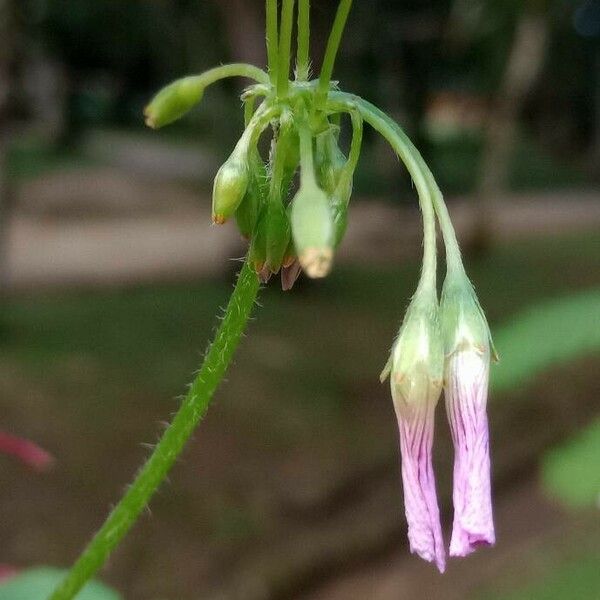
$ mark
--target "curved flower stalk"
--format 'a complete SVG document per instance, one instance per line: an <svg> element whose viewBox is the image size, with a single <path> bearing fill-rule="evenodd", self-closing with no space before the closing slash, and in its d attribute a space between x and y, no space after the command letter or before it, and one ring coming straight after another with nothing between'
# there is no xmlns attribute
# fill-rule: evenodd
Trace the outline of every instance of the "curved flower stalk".
<svg viewBox="0 0 600 600"><path fill-rule="evenodd" d="M240 63L218 67L200 75L182 78L161 90L144 110L147 125L156 129L180 119L201 100L208 86L226 77L241 76L255 81L241 94L246 127L231 154L216 175L213 188L213 222L221 225L233 216L242 238L248 241L248 254L223 320L199 372L174 419L142 469L50 600L71 600L102 565L133 524L170 469L205 412L215 390L224 375L251 312L261 282L279 273L283 289L290 290L302 270L310 278L326 277L333 265L336 249L344 238L356 167L360 154L364 123L369 124L387 140L410 173L416 187L423 220L423 262L421 277L381 379L388 376L399 428L405 508L411 550L444 571L446 558L432 463L434 416L445 374L446 399L456 452L454 485L455 523L449 554L465 556L479 543L494 543L490 496L487 421L485 412L490 344L487 323L464 271L456 238L441 192L421 156L400 127L390 117L362 98L342 91L332 81L333 67L353 0L340 0L318 78L310 80L309 36L310 0L297 0L298 35L295 78L290 80L292 34L296 0L265 0L268 70ZM436 217L444 239L448 272L440 312L436 286ZM347 158L339 143L340 129L349 119L352 136ZM258 139L271 135L269 155L264 156Z"/></svg>

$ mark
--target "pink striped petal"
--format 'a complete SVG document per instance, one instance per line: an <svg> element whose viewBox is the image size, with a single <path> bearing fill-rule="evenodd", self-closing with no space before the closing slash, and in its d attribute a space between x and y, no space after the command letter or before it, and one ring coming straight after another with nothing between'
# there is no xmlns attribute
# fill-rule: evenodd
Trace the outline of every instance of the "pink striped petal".
<svg viewBox="0 0 600 600"><path fill-rule="evenodd" d="M486 412L489 372L489 353L480 353L471 348L458 350L448 358L446 369L446 407L455 450L453 497L454 511L453 531L450 546L450 556L466 556L482 545L493 545L495 541L491 496L488 421Z"/></svg>
<svg viewBox="0 0 600 600"><path fill-rule="evenodd" d="M432 454L435 404L425 400L417 404L409 410L398 411L398 417L402 463L402 474L405 510L408 526L408 535L411 552L430 562L435 562L440 572L445 570L445 552L440 520L432 462Z"/></svg>

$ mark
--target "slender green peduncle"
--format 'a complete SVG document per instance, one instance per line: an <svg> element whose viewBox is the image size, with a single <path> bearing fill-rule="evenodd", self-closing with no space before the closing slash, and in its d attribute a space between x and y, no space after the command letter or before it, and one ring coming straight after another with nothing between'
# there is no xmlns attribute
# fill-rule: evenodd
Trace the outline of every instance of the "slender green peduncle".
<svg viewBox="0 0 600 600"><path fill-rule="evenodd" d="M271 84L276 86L278 69L278 15L277 0L266 0L266 40L267 46L268 68Z"/></svg>
<svg viewBox="0 0 600 600"><path fill-rule="evenodd" d="M199 373L193 382L176 415L146 462L123 497L113 510L60 585L48 600L71 600L104 564L111 553L138 518L180 454L195 428L206 412L213 394L223 377L241 337L251 313L259 288L258 278L246 261L238 277L237 283L229 301L224 317L208 350Z"/></svg>
<svg viewBox="0 0 600 600"><path fill-rule="evenodd" d="M436 254L435 209L439 216L438 205L442 206L445 212L445 204L431 172L419 152L398 124L390 117L371 103L355 95L342 92L330 92L328 106L335 110L345 111L358 110L364 120L368 123L386 139L406 166L416 186L423 214L424 234L424 249L423 272L420 284L430 287L432 283L435 288ZM448 265L462 264L458 251L455 236L448 216L446 220L440 222L446 247Z"/></svg>
<svg viewBox="0 0 600 600"><path fill-rule="evenodd" d="M278 72L277 83L277 96L282 97L287 94L289 83L290 61L294 8L295 0L283 0L279 46Z"/></svg>
<svg viewBox="0 0 600 600"><path fill-rule="evenodd" d="M352 4L352 0L342 0L339 4L334 22L328 41L319 79L319 93L324 99L328 91L341 39Z"/></svg>
<svg viewBox="0 0 600 600"><path fill-rule="evenodd" d="M297 56L296 60L297 64L296 74L299 81L306 81L309 77L310 63L309 58L310 36L310 0L299 0L298 11L298 31L297 36L298 40L297 51Z"/></svg>

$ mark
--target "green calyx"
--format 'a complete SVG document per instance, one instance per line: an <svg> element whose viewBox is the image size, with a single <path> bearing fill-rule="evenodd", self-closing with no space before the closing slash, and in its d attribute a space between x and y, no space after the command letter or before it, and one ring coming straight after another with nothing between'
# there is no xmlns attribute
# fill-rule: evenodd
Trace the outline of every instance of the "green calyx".
<svg viewBox="0 0 600 600"><path fill-rule="evenodd" d="M298 262L309 277L323 277L329 272L335 248L343 238L347 224L347 210L352 190L352 177L359 154L347 159L338 144L340 128L339 112L348 112L352 109L345 104L342 111L332 110L327 101L328 90L337 90L337 84L331 81L333 67L351 4L349 0L340 1L323 63L324 69L317 79L310 81L310 2L306 0L266 0L268 67L266 71L241 63L221 66L199 75L182 78L167 86L156 95L145 109L146 122L150 127L158 128L178 120L201 101L207 87L224 77L239 76L255 80L243 93L245 130L231 155L218 171L213 184L212 219L219 225L234 217L242 238L249 240L249 258L254 270L265 280L283 267L288 268ZM297 15L296 78L290 81L293 22ZM269 126L272 131L271 151L257 144L262 133ZM295 190L296 174L300 166L300 186ZM313 163L313 145L317 154ZM356 132L353 119L353 139Z"/></svg>
<svg viewBox="0 0 600 600"><path fill-rule="evenodd" d="M443 385L444 352L437 300L434 294L426 293L417 293L408 308L397 338L393 346L390 358L381 375L382 382L389 376L392 396L397 409L401 411L411 411L417 404L425 402L437 403Z"/></svg>
<svg viewBox="0 0 600 600"><path fill-rule="evenodd" d="M449 356L460 350L470 349L484 356L491 354L494 359L498 360L487 321L472 285L463 270L459 272L448 272L443 286L440 307L441 323L445 355Z"/></svg>

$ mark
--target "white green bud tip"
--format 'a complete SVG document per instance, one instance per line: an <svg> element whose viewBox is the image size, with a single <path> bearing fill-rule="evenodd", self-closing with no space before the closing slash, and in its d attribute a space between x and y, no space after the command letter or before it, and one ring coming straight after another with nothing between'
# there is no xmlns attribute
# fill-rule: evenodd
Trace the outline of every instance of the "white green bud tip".
<svg viewBox="0 0 600 600"><path fill-rule="evenodd" d="M215 224L223 224L235 213L244 198L248 187L249 179L249 168L246 160L242 159L235 152L229 158L220 168L215 178L213 188L212 219Z"/></svg>
<svg viewBox="0 0 600 600"><path fill-rule="evenodd" d="M315 181L302 182L300 188L293 201L291 218L293 238L300 264L308 276L312 278L321 278L326 276L330 271L333 259L334 228L329 200L324 191L320 189Z"/></svg>
<svg viewBox="0 0 600 600"><path fill-rule="evenodd" d="M170 84L157 93L144 110L145 121L147 126L156 129L174 122L183 116L201 100L204 92L204 86L198 76L190 76L178 80Z"/></svg>
<svg viewBox="0 0 600 600"><path fill-rule="evenodd" d="M494 360L498 359L492 340L487 320L480 305L472 285L464 273L448 274L443 286L440 309L442 332L444 340L445 353L447 357L459 350L471 349L482 355L490 354Z"/></svg>

